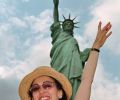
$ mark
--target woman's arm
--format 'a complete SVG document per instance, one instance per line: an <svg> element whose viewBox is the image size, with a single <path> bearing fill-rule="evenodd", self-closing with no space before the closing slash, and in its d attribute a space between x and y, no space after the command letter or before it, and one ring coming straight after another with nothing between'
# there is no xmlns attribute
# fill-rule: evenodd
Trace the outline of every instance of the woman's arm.
<svg viewBox="0 0 120 100"><path fill-rule="evenodd" d="M53 0L54 6L54 10L53 15L54 19L54 23L59 22L59 14L58 10L59 0Z"/></svg>
<svg viewBox="0 0 120 100"><path fill-rule="evenodd" d="M91 91L91 87L94 77L94 76L96 69L97 64L99 55L99 52L95 50L91 50L88 60L83 71L82 77L81 79L81 83L79 87L74 100L89 100L90 98ZM102 47L106 40L112 33L113 32L109 32L109 31L111 27L111 26L110 22L106 24L102 29L101 26L101 22L99 22L98 28L98 32L95 40L93 44L92 48L94 48L98 50Z"/></svg>

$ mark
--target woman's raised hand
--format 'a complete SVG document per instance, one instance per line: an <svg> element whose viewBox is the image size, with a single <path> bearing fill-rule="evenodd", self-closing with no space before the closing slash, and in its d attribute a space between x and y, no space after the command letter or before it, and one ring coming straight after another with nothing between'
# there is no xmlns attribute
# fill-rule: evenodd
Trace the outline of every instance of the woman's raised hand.
<svg viewBox="0 0 120 100"><path fill-rule="evenodd" d="M109 32L112 26L110 22L109 22L102 28L101 29L102 23L103 22L99 22L97 35L95 40L93 44L93 47L92 48L100 49L100 47L102 47L106 40L112 33L113 32Z"/></svg>

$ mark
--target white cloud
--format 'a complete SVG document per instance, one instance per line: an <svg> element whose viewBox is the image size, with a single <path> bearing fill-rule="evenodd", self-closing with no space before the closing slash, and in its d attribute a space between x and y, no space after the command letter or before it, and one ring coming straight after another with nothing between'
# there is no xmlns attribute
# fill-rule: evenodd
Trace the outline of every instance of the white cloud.
<svg viewBox="0 0 120 100"><path fill-rule="evenodd" d="M33 46L31 47L30 51L30 55L28 57L27 61L30 62L31 66L37 66L35 67L42 65L48 65L49 67L50 63L50 58L49 54L50 56L51 43L50 38L45 38L47 39L44 39L38 43L37 43Z"/></svg>
<svg viewBox="0 0 120 100"><path fill-rule="evenodd" d="M25 21L17 17L10 17L9 22L14 26L12 27L17 27L15 26L20 27L26 28L27 26Z"/></svg>
<svg viewBox="0 0 120 100"><path fill-rule="evenodd" d="M9 5L10 2L6 0L2 1L0 1L0 15L3 19L3 17L8 17L10 15L14 15L15 11L15 9L13 5L11 5L13 4Z"/></svg>
<svg viewBox="0 0 120 100"><path fill-rule="evenodd" d="M9 30L10 26L11 25L7 24L1 23L0 26L0 37Z"/></svg>
<svg viewBox="0 0 120 100"><path fill-rule="evenodd" d="M0 77L4 79L5 78L15 77L18 79L25 75L25 73L27 73L35 67L37 67L41 65L50 65L50 59L49 54L51 46L51 43L50 38L47 38L43 39L40 35L36 36L33 37L35 41L36 38L40 40L35 42L33 42L33 40L28 38L25 40L25 44L23 44L31 47L27 48L27 52L25 49L24 60L18 59L17 57L17 53L15 52L16 48L20 45L16 44L19 42L19 43L23 42L19 40L13 35L15 34L8 33L17 26L19 28L23 28L27 27L27 26L31 28L34 26L35 26L34 31L38 32L39 31L43 34L45 34L46 30L46 28L48 32L48 28L47 28L50 24L51 18L50 20L49 13L50 15L49 11L44 11L46 12L43 12L37 17L34 16L30 17L29 16L22 19L21 19L17 17L10 17L8 23L2 24L1 23L0 30L1 46L0 48L2 48L1 50L1 55L7 55L4 57L5 56L1 56L1 58L0 60L2 61L0 64ZM8 62L6 65L5 61L9 61ZM46 20L45 16L48 16ZM34 43L30 44L32 40L32 42ZM8 63L10 63L9 67L8 64ZM3 49L4 47L4 50L2 50ZM41 27L42 25L42 29Z"/></svg>
<svg viewBox="0 0 120 100"><path fill-rule="evenodd" d="M87 42L86 37L81 36L79 35L75 35L75 38L78 42L80 51L82 51L86 48L91 48L91 46L89 42Z"/></svg>
<svg viewBox="0 0 120 100"><path fill-rule="evenodd" d="M111 52L115 54L120 54L120 48L119 39L120 35L119 33L120 19L119 21L120 17L120 0L114 0L116 1L110 0L100 0L102 1L96 4L98 5L93 6L91 10L91 13L93 17L91 21L88 24L87 22L86 28L85 35L89 40L90 42L92 38L93 40L93 36L94 38L97 31L97 25L100 20L103 22L103 26L104 26L106 22L110 21L112 24L112 29L111 29L113 33L109 40L108 40L106 44L107 44L106 47L108 47ZM114 48L116 48L117 47L116 51Z"/></svg>
<svg viewBox="0 0 120 100"><path fill-rule="evenodd" d="M21 0L24 2L29 2L31 0Z"/></svg>
<svg viewBox="0 0 120 100"><path fill-rule="evenodd" d="M0 65L0 79L2 79L11 78L11 76L13 80L14 79L18 78L18 79L22 77L25 73L29 71L28 67L29 69L29 67L27 63L23 61L24 62L15 60L11 63L13 63L11 67L10 66Z"/></svg>
<svg viewBox="0 0 120 100"><path fill-rule="evenodd" d="M1 59L7 58L5 57L9 55L10 57L10 55L13 56L14 56L14 47L16 46L16 42L14 36L10 34L10 31L11 27L9 23L5 23L4 25L4 23L0 25L0 49L1 53L0 51L1 56L0 60Z"/></svg>
<svg viewBox="0 0 120 100"><path fill-rule="evenodd" d="M34 16L27 16L24 18L30 26L31 29L36 33L40 32L40 33L44 32L48 32L49 30L50 24L52 23L51 12L50 10L46 10L41 13L40 14L40 15L36 17Z"/></svg>
<svg viewBox="0 0 120 100"><path fill-rule="evenodd" d="M0 68L0 76L1 78L5 78L6 76L6 72L9 71L9 68L4 69L6 68L3 66L1 67Z"/></svg>
<svg viewBox="0 0 120 100"><path fill-rule="evenodd" d="M112 29L111 29L113 33L110 38L109 38L104 46L104 47L108 48L109 52L111 50L112 53L110 53L114 55L116 54L120 55L120 46L119 41L120 33L119 35L120 17L120 0L114 0L116 1L110 0L98 0L97 4L96 5L92 7L91 12L92 16L93 16L92 20L91 20L85 25L86 29L84 33L85 33L83 39L86 43L82 42L86 45L89 40L89 44L92 44L94 40L97 30L97 25L100 20L104 23L102 25L104 26L106 22L111 21L112 25ZM118 77L114 77L113 78L112 73L111 74L106 71L105 71L104 67L106 67L102 65L102 62L99 62L96 74L93 85L92 91L91 100L119 100L120 98L120 81ZM115 49L116 48L118 49Z"/></svg>
<svg viewBox="0 0 120 100"><path fill-rule="evenodd" d="M119 100L120 96L120 85L119 80L114 80L117 78L113 77L113 79L110 77L111 75L107 73L104 69L103 64L102 66L101 62L98 63L97 72L96 70L95 78L93 84L91 96L91 100L105 100L103 99L108 100Z"/></svg>
<svg viewBox="0 0 120 100"><path fill-rule="evenodd" d="M49 56L51 45L49 37L48 39L44 39L39 43L36 44L32 46L30 50L28 50L29 54L24 60L25 61L21 61L19 60L13 59L10 61L12 65L11 67L9 66L1 65L0 68L0 78L4 78L2 79L7 78L14 77L15 79L15 77L19 79L20 78L24 76L25 74L29 72L33 69L39 66L46 65L46 66L50 66L50 58Z"/></svg>

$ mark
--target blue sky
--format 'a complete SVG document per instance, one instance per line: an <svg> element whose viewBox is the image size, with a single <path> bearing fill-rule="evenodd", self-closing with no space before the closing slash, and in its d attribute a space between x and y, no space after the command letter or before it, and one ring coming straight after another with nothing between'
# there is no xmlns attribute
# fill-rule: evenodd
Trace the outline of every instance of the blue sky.
<svg viewBox="0 0 120 100"><path fill-rule="evenodd" d="M20 100L18 94L18 88L20 80L29 72L38 66L45 65L49 66L50 60L49 54L51 47L51 40L49 28L52 23L52 19L53 5L52 0L0 0L0 91L0 96L1 100ZM93 84L92 91L91 100L119 100L120 96L120 72L119 74L120 66L119 68L120 62L120 45L119 41L120 33L119 35L120 17L120 0L60 0L59 10L60 12L60 20L63 20L62 15L68 16L70 12L72 18L77 16L76 21L81 22L77 26L81 27L74 30L74 35L77 40L79 44L80 50L82 50L88 47L91 47L96 35L97 27L99 21L101 20L104 26L109 20L112 24L112 30L113 34L101 49L100 56L94 82Z"/></svg>

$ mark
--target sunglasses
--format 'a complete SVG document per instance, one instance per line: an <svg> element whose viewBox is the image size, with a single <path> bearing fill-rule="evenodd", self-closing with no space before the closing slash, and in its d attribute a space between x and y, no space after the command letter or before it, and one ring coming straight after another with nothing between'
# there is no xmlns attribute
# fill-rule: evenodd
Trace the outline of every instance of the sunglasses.
<svg viewBox="0 0 120 100"><path fill-rule="evenodd" d="M30 89L29 91L32 93L35 92L39 91L41 88L45 90L48 90L52 88L55 84L55 82L45 81L45 83L44 81L42 85L37 84L33 84Z"/></svg>

